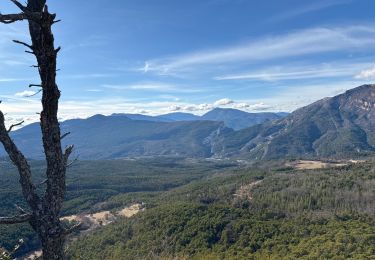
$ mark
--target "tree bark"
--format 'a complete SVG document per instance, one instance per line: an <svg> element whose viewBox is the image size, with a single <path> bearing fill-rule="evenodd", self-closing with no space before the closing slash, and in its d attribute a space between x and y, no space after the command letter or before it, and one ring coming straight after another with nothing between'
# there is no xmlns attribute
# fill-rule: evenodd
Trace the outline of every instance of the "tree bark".
<svg viewBox="0 0 375 260"><path fill-rule="evenodd" d="M59 259L63 259L64 253L64 238L60 235L54 236L56 237L51 237L51 234L47 233L46 233L45 237L41 239L42 246L43 250L43 259L47 260L52 259L50 260Z"/></svg>
<svg viewBox="0 0 375 260"><path fill-rule="evenodd" d="M60 213L64 200L66 188L65 177L68 159L72 151L72 146L66 148L64 153L62 149L60 127L57 116L60 91L56 83L56 75L57 55L60 48L55 49L54 42L54 37L52 31L52 26L55 22L56 15L49 13L45 0L28 0L26 7L15 0L10 0L14 3L21 9L22 13L18 14L0 15L0 22L5 23L9 23L27 19L29 24L29 30L32 44L15 41L29 48L31 53L36 57L41 82L40 86L42 91L42 105L43 109L40 115L40 123L42 135L43 146L47 165L46 174L47 178L46 185L46 189L44 194L41 198L36 194L36 189L31 180L31 170L26 159L11 139L9 133L13 126L8 131L5 127L4 116L0 110L0 141L4 146L12 161L18 169L23 195L31 210L31 213L26 213L20 216L31 216L27 218L23 218L28 221L41 240L43 252L43 258L47 260L63 259L64 253L64 241L66 232L61 225L60 220ZM6 222L11 223L12 218L1 218ZM17 220L24 219L19 217L12 219Z"/></svg>

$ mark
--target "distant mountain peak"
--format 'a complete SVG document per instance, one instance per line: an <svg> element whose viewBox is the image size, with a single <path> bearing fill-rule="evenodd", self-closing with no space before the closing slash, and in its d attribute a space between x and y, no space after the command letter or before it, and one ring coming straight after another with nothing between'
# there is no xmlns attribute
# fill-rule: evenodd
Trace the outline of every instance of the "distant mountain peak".
<svg viewBox="0 0 375 260"><path fill-rule="evenodd" d="M172 113L165 114L163 115L159 115L158 118L169 119L167 120L176 121L193 121L201 119L199 118L201 117L190 113L180 112L174 112Z"/></svg>
<svg viewBox="0 0 375 260"><path fill-rule="evenodd" d="M366 84L362 85L352 89L346 91L344 94L349 95L356 94L354 93L359 93L363 94L365 90L366 91L375 91L375 84Z"/></svg>
<svg viewBox="0 0 375 260"><path fill-rule="evenodd" d="M137 120L159 122L168 122L191 121L204 120L213 121L224 122L225 125L235 130L243 129L254 125L263 123L267 121L271 121L279 119L288 115L288 113L281 112L279 113L266 112L260 113L251 113L244 111L232 108L221 108L217 107L202 116L195 115L190 113L182 112L174 112L166 114L156 116L152 116L140 114L123 114L119 113L115 114L112 114L112 116L117 117L126 117L132 120Z"/></svg>
<svg viewBox="0 0 375 260"><path fill-rule="evenodd" d="M217 107L215 108L208 112L208 113L214 111L231 111L242 112L247 113L247 112L240 110L232 108L227 108Z"/></svg>
<svg viewBox="0 0 375 260"><path fill-rule="evenodd" d="M257 113L249 113L244 111L231 108L215 108L202 116L202 119L207 120L218 121L222 121L229 127L235 130L239 130L269 121L273 121L281 118L287 115L285 114L281 114L269 112Z"/></svg>

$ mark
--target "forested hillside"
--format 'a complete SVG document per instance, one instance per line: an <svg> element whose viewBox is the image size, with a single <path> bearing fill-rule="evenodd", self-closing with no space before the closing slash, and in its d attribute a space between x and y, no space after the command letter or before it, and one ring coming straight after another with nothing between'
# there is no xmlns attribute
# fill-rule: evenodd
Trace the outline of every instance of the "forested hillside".
<svg viewBox="0 0 375 260"><path fill-rule="evenodd" d="M203 161L171 158L155 159L80 162L71 168L68 175L68 194L62 215L109 210L114 212L133 203L145 203L146 210L129 219L121 219L95 232L84 235L79 239L67 245L69 259L156 259L261 259L265 258L278 259L313 258L368 259L375 254L375 161L319 170L298 170L286 165L282 160L248 166L226 161ZM13 167L5 160L0 164L1 184L1 211L11 216L16 210L13 204L24 205L19 190L5 187L16 187L17 177ZM19 255L39 247L34 233L27 226L18 225L9 227L1 226L0 246L10 250L21 237L26 243L18 250ZM33 167L39 173L35 177L36 182L42 182L44 165L34 160Z"/></svg>
<svg viewBox="0 0 375 260"><path fill-rule="evenodd" d="M372 162L333 169L300 171L281 167L270 169L243 169L223 171L212 176L163 193L148 193L114 196L108 202L109 207L120 207L135 200L143 201L148 205L146 211L130 219L124 219L70 244L68 251L71 259L254 259L371 259L375 254L375 190L375 164Z"/></svg>

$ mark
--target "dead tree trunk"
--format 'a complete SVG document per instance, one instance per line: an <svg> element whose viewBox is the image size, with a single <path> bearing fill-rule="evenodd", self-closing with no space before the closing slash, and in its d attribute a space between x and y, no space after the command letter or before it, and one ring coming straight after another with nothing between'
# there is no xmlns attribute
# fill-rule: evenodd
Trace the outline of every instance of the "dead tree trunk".
<svg viewBox="0 0 375 260"><path fill-rule="evenodd" d="M51 28L55 21L56 15L49 13L45 0L28 0L26 7L15 0L11 0L21 11L21 13L5 15L0 14L0 23L11 23L23 20L28 20L31 39L31 44L14 41L28 48L27 52L35 55L41 82L38 86L42 89L42 105L43 109L40 115L40 123L42 134L43 144L47 167L46 172L47 179L45 192L42 196L37 194L36 188L31 179L31 169L26 159L9 136L9 132L14 126L6 129L3 114L0 110L0 141L3 145L11 160L18 169L23 195L30 208L30 212L22 211L20 216L0 218L0 223L7 224L29 222L40 238L43 250L43 258L48 260L57 259L63 259L63 249L65 236L69 231L62 227L59 218L65 195L65 177L68 159L74 147L70 146L62 151L60 127L57 116L60 92L56 83L56 65L57 55L60 48L55 49L54 38Z"/></svg>

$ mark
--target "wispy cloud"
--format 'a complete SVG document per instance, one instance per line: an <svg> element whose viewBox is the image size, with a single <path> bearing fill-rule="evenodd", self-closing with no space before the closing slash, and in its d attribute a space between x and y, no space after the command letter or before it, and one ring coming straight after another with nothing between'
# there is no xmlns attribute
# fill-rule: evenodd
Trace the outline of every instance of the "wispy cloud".
<svg viewBox="0 0 375 260"><path fill-rule="evenodd" d="M345 63L333 63L329 64L328 63L324 64L320 64L313 66L294 66L285 65L276 67L272 67L261 70L244 73L220 76L213 78L216 80L243 80L266 81L275 81L292 80L309 79L328 78L347 77L352 78L357 74L356 78L360 78L367 77L371 74L371 70L362 70L372 65L374 63L353 63L349 64ZM360 71L363 71L358 75L359 70Z"/></svg>
<svg viewBox="0 0 375 260"><path fill-rule="evenodd" d="M0 76L0 82L22 82L34 80L31 78L1 78Z"/></svg>
<svg viewBox="0 0 375 260"><path fill-rule="evenodd" d="M204 91L201 89L191 87L176 85L157 82L147 82L145 83L117 85L106 84L102 85L102 87L115 90L123 90L144 91L148 91L166 93L196 93Z"/></svg>
<svg viewBox="0 0 375 260"><path fill-rule="evenodd" d="M31 63L32 59L26 55L21 51L23 47L16 45L13 40L29 41L27 31L22 29L22 25L18 24L13 24L6 26L0 26L0 64L6 65L3 67L25 65Z"/></svg>
<svg viewBox="0 0 375 260"><path fill-rule="evenodd" d="M158 95L158 98L168 100L179 101L182 99L178 97L173 95L165 94L161 94L163 95Z"/></svg>
<svg viewBox="0 0 375 260"><path fill-rule="evenodd" d="M18 39L21 40L27 40L28 36L27 31L23 30L23 26L19 24L12 24L5 27L6 26L1 26L0 29L0 33L1 37L0 40L0 44L6 44L6 46L9 46L9 44L13 44L12 40Z"/></svg>
<svg viewBox="0 0 375 260"><path fill-rule="evenodd" d="M197 65L205 65L212 64L219 65L231 63L246 62L253 62L306 55L319 53L344 51L351 52L375 47L375 31L374 27L368 26L350 26L352 27L319 28L315 28L303 30L276 36L272 36L241 45L231 46L220 49L212 49L194 52L174 57L152 60L147 61L147 71L162 74L172 74L177 71L197 68ZM141 71L145 72L144 67Z"/></svg>
<svg viewBox="0 0 375 260"><path fill-rule="evenodd" d="M239 100L238 103L243 102L246 104L258 104L265 107L261 111L282 111L291 112L299 108L310 104L320 99L327 97L331 97L342 93L348 90L361 85L362 83L361 81L351 80L346 80L344 81L336 81L328 83L324 82L313 84L307 82L291 86L289 85L280 85L277 92L276 91L271 95L267 97L263 97L259 98Z"/></svg>
<svg viewBox="0 0 375 260"><path fill-rule="evenodd" d="M28 90L16 93L15 94L16 97L29 97L34 95L38 92L32 91L26 91Z"/></svg>
<svg viewBox="0 0 375 260"><path fill-rule="evenodd" d="M119 76L119 74L107 73L90 73L88 74L78 74L68 75L64 75L60 76L63 78L74 79L86 79L91 78L89 79L96 78L109 78Z"/></svg>
<svg viewBox="0 0 375 260"><path fill-rule="evenodd" d="M94 93L98 92L102 92L105 90L101 89L88 89L84 91L90 92L94 92Z"/></svg>
<svg viewBox="0 0 375 260"><path fill-rule="evenodd" d="M294 18L309 13L315 12L335 6L347 4L348 4L353 1L351 0L326 0L322 1L316 1L312 3L308 3L308 4L281 14L272 17L266 22L278 22Z"/></svg>

